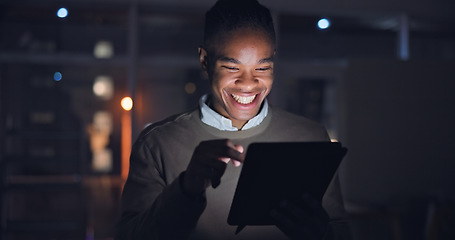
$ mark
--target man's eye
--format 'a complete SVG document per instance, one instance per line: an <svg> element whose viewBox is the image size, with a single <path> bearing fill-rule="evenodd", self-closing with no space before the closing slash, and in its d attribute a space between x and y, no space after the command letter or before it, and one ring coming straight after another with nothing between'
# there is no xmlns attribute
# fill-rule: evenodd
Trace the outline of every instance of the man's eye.
<svg viewBox="0 0 455 240"><path fill-rule="evenodd" d="M258 71L266 71L271 70L271 67L261 67L256 69Z"/></svg>
<svg viewBox="0 0 455 240"><path fill-rule="evenodd" d="M240 69L236 67L222 66L223 67L229 70L236 71Z"/></svg>

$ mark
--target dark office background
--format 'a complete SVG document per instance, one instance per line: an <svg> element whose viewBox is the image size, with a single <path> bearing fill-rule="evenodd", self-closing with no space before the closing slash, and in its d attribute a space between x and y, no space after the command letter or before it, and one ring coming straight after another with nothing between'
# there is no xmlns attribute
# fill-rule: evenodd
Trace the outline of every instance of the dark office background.
<svg viewBox="0 0 455 240"><path fill-rule="evenodd" d="M131 129L133 142L144 125L196 106L199 97L209 89L198 64L197 48L202 43L203 13L216 1L206 0L189 1L167 0L85 0L63 1L1 0L0 5L0 109L1 239L112 239L119 212L119 199L124 181L122 177L122 152L126 145L123 130ZM347 209L353 218L353 233L356 239L454 239L455 219L455 147L455 5L453 0L366 0L328 0L324 1L262 0L272 11L278 34L276 79L269 99L271 103L324 124L333 140L341 141L350 150L340 168L341 181ZM134 107L130 112L123 110L119 102L126 96L133 97ZM316 24L322 17L330 20L330 28L320 30ZM68 9L67 17L60 18L56 14L61 7Z"/></svg>

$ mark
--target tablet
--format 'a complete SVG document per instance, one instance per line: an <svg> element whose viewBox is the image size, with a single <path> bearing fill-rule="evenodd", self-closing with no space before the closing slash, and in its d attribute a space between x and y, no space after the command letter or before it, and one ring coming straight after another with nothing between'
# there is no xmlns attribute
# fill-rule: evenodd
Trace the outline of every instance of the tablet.
<svg viewBox="0 0 455 240"><path fill-rule="evenodd" d="M284 200L292 201L301 198L303 193L307 193L321 201L324 194L339 165L347 150L338 142L282 142L280 143L253 143L248 147L244 163L242 168L229 213L228 220L228 225L238 225L240 228L246 225L274 225L274 221L269 215L271 210L278 207L279 203Z"/></svg>

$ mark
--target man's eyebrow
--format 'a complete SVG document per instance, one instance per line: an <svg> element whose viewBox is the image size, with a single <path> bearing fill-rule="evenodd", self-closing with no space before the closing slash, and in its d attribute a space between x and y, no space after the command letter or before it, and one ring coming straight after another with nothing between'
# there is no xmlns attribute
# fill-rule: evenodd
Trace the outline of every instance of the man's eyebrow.
<svg viewBox="0 0 455 240"><path fill-rule="evenodd" d="M270 57L266 58L259 60L259 64L268 63L272 63L273 61L273 57Z"/></svg>
<svg viewBox="0 0 455 240"><path fill-rule="evenodd" d="M226 57L222 57L218 58L219 61L232 63L236 64L240 64L241 62L238 60L234 58Z"/></svg>
<svg viewBox="0 0 455 240"><path fill-rule="evenodd" d="M237 64L241 64L241 63L238 59L227 57L221 57L217 59L219 60L219 61L232 63ZM258 61L259 64L268 63L274 62L273 61L273 57L267 57L269 58L265 58Z"/></svg>

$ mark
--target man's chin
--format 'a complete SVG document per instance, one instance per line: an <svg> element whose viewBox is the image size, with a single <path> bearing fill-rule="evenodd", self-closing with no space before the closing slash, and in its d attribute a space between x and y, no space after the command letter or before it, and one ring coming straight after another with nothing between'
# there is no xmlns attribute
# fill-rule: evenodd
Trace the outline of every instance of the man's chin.
<svg viewBox="0 0 455 240"><path fill-rule="evenodd" d="M257 112L253 113L250 113L236 114L231 115L231 119L234 119L235 121L242 122L247 122L251 119L257 115Z"/></svg>

